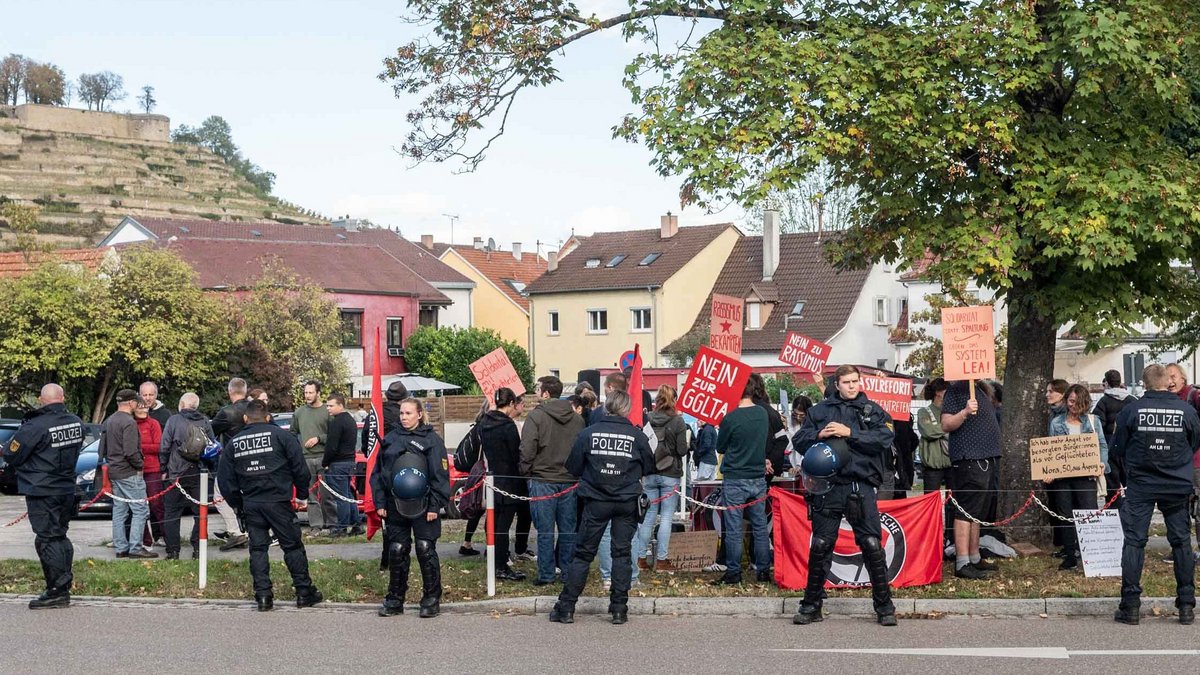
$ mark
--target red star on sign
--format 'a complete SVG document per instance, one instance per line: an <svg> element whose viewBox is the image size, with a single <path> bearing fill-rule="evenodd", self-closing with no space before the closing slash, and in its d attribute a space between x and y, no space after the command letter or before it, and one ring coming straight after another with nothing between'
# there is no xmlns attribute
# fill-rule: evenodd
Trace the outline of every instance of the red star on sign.
<svg viewBox="0 0 1200 675"><path fill-rule="evenodd" d="M728 321L724 321L719 324L722 328L722 332L729 333L732 325L732 323Z"/></svg>

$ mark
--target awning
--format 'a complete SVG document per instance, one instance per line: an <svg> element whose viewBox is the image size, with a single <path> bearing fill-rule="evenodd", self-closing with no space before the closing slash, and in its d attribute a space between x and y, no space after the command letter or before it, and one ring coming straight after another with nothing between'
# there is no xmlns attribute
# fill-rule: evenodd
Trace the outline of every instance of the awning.
<svg viewBox="0 0 1200 675"><path fill-rule="evenodd" d="M400 380L410 392L421 391L435 391L440 392L462 390L459 386L409 372L381 377L382 386L385 391L392 382Z"/></svg>

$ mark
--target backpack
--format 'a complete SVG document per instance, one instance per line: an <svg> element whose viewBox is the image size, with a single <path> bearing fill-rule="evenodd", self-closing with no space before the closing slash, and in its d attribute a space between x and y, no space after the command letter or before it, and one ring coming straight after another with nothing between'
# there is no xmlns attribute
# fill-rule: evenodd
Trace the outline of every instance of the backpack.
<svg viewBox="0 0 1200 675"><path fill-rule="evenodd" d="M464 472L469 472L478 461L481 455L481 443L478 437L478 433L473 424L468 432L459 443L456 449L454 457L454 465L456 470Z"/></svg>
<svg viewBox="0 0 1200 675"><path fill-rule="evenodd" d="M486 509L484 489L479 488L472 491L459 499L458 508L461 517L469 520L483 515ZM476 459L470 467L470 472L460 491L460 494L471 490L484 480L488 470L486 457L479 446L474 452ZM459 455L463 450L463 444L475 434L471 432L459 445L455 459L456 469L459 465Z"/></svg>
<svg viewBox="0 0 1200 675"><path fill-rule="evenodd" d="M187 422L187 430L179 450L180 457L190 462L198 463L205 454L211 443L213 443L208 436L199 426Z"/></svg>

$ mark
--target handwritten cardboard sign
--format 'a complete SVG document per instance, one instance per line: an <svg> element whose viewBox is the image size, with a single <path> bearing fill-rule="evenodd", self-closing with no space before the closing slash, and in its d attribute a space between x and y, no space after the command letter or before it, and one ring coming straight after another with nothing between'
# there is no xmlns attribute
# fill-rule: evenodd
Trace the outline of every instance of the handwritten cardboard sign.
<svg viewBox="0 0 1200 675"><path fill-rule="evenodd" d="M910 411L912 399L912 380L904 378L881 377L862 375L861 379L862 389L869 399L887 411L894 421L908 421L911 417Z"/></svg>
<svg viewBox="0 0 1200 675"><path fill-rule="evenodd" d="M750 366L708 347L701 346L678 397L677 409L713 425L719 425L727 412L738 405L751 372Z"/></svg>
<svg viewBox="0 0 1200 675"><path fill-rule="evenodd" d="M1121 562L1124 537L1118 510L1108 509L1100 512L1087 520L1075 524L1079 542L1080 554L1084 568L1085 577L1121 577ZM1092 515L1088 510L1075 510L1072 517L1080 518Z"/></svg>
<svg viewBox="0 0 1200 675"><path fill-rule="evenodd" d="M795 366L802 372L821 373L831 353L832 347L820 341L792 332L788 332L779 357L780 361Z"/></svg>
<svg viewBox="0 0 1200 675"><path fill-rule="evenodd" d="M995 353L993 308L988 306L945 308L941 309L943 336L944 377L947 381L960 380L973 380L995 378Z"/></svg>
<svg viewBox="0 0 1200 675"><path fill-rule="evenodd" d="M484 394L492 401L495 391L504 387L510 388L518 396L523 395L526 390L503 348L498 348L468 365L470 369Z"/></svg>
<svg viewBox="0 0 1200 675"><path fill-rule="evenodd" d="M713 529L703 531L679 532L672 534L669 542L667 558L677 571L688 572L702 572L713 563L716 557L718 540L717 532Z"/></svg>
<svg viewBox="0 0 1200 675"><path fill-rule="evenodd" d="M717 351L737 359L742 353L743 319L744 299L718 294L713 294L712 298L710 328L710 337L709 346Z"/></svg>
<svg viewBox="0 0 1200 675"><path fill-rule="evenodd" d="M1099 476L1102 472L1102 467L1098 436L1094 433L1031 438L1029 444L1031 474L1032 480L1054 479L1079 476Z"/></svg>

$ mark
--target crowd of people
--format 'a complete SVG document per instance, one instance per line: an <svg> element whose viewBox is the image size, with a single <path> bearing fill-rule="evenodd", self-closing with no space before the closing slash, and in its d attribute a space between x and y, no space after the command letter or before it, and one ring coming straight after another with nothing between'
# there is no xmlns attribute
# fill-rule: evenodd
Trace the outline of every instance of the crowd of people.
<svg viewBox="0 0 1200 675"><path fill-rule="evenodd" d="M669 384L641 400L620 371L605 377L603 398L585 381L569 397L555 375L536 380L537 406L526 415L524 398L503 387L486 402L469 434L476 456L465 458L462 471L481 460L494 477L496 578L508 582L526 578L512 566L518 556L537 561L534 586L563 585L549 620L569 624L596 557L614 625L628 621L628 596L643 570L670 571L669 544L683 476L706 481L720 474L723 535L714 585L743 583L743 520L749 525L751 575L760 583L774 581L766 497L773 478L790 469L806 476L812 534L805 594L793 621L802 625L821 620L824 589L841 521L849 522L869 576L878 623L896 626L877 500L907 494L897 423L863 392L859 369L845 365L836 370L821 401L796 396L786 420L770 402L762 377L751 375L740 401L717 426L686 424ZM272 423L265 394L236 377L227 384L229 402L210 420L199 411L199 396L186 392L174 413L161 403L154 382L116 392L116 411L105 420L99 446L114 497L113 544L117 558L156 558L152 546L161 539L168 559L180 557L180 517L197 506L201 469L217 468L215 502L227 526L223 549L248 546L256 604L264 611L274 607L267 552L273 543L282 549L300 608L322 602L310 576L294 500L307 501L310 532L340 536L361 532L353 480L359 431L342 395L322 396L319 383L307 382L288 431ZM1079 567L1080 553L1072 513L1097 509L1100 478L1126 530L1119 622L1137 623L1140 579L1151 511L1156 507L1165 515L1177 580L1180 620L1190 624L1195 601L1190 526L1200 483L1200 392L1188 384L1183 369L1174 364L1146 368L1144 398L1132 397L1116 371L1106 373L1104 393L1094 404L1087 386L1054 379L1044 392L1050 415L1047 435L1098 434L1102 469L1095 475L1045 481L1054 510L1065 518L1053 527L1061 570ZM437 616L442 592L437 544L451 495L445 442L426 418L424 406L397 382L387 390L370 509L383 521L384 545L380 568L390 574L381 616L402 614L413 553L421 570L420 617ZM986 579L999 568L980 549L985 524L996 519L1001 454L1002 390L996 383L934 380L923 387L928 405L918 410L911 425L927 491L952 490L956 508L947 507L946 542L957 578ZM4 456L16 467L46 578L46 592L30 603L33 608L69 605L71 544L65 536L74 492L74 459L83 440L79 420L64 409L62 388L49 383ZM316 478L342 499L319 499L310 488ZM374 446L369 424L360 437L365 450ZM527 549L530 523L536 530L536 554ZM194 525L189 539L196 558L199 533ZM459 554L476 554L468 537ZM516 522L517 551L508 545Z"/></svg>

